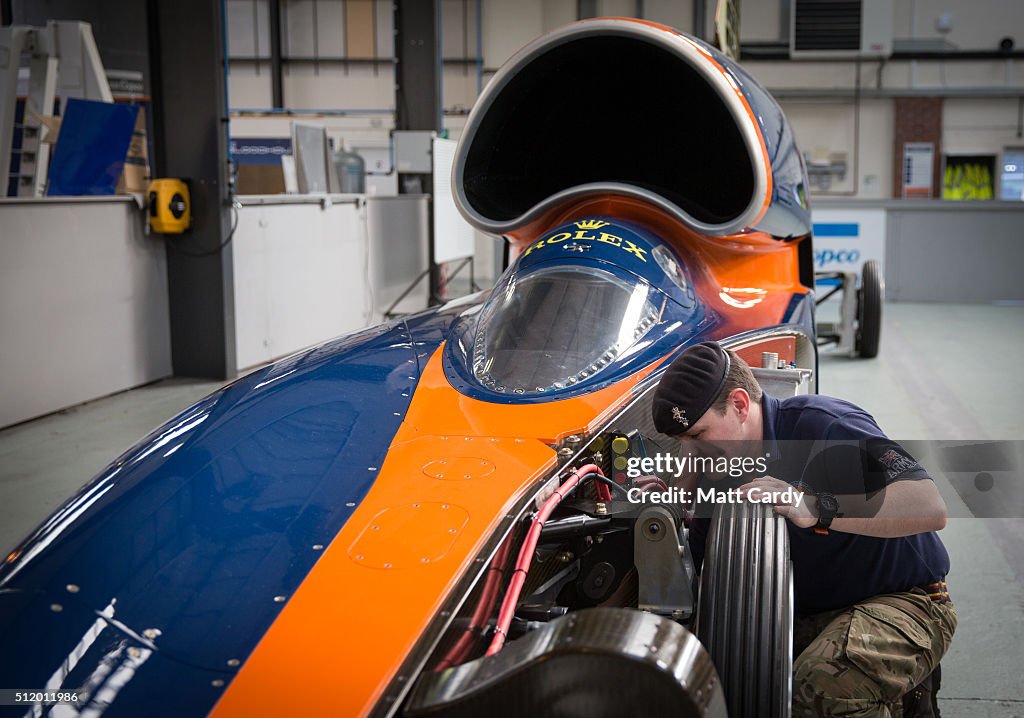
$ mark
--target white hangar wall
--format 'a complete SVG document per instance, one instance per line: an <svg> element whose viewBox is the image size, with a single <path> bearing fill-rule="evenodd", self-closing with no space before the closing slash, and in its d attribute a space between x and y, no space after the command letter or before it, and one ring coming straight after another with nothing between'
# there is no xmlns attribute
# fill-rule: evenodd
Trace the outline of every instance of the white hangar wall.
<svg viewBox="0 0 1024 718"><path fill-rule="evenodd" d="M855 98L858 65L853 62L745 62L749 71L778 96L797 133L802 149L813 154L847 153L849 171L827 189L811 189L815 207L832 210L883 210L886 214L885 270L890 299L979 302L1024 300L1024 287L1010 270L1024 262L1020 241L1024 203L898 202L893 197L895 96L943 95L941 143L946 154L998 155L1006 147L1024 147L1021 111L1024 88L1024 60L936 61L860 62L860 100ZM165 376L171 372L164 249L143 234L140 214L124 200L33 205L15 201L0 204L0 226L7 228L0 267L8 271L6 313L0 322L8 339L0 356L0 376L5 377L0 426ZM321 122L335 139L386 153L394 118L393 22L391 0L281 0L288 13L284 99L302 118ZM250 329L244 364L261 362L360 324L389 303L391 294L342 296L326 263L316 282L303 282L302 256L312 263L316 237L304 235L300 254L281 229L296 215L323 234L337 257L360 253L362 263L343 265L349 271L370 259L373 200L367 199L367 235L326 236L334 216L353 213L349 204L332 207L249 198L240 213L246 221L236 240L239 262L258 277L278 251L297 261L291 272L264 279L281 287L299 314L311 304L341 303L355 312L322 325L282 323L253 284L238 301ZM480 90L507 57L536 36L576 19L577 0L442 0L445 126L456 139ZM288 137L290 120L263 112L271 107L268 0L227 0L230 64L231 133L236 137ZM1024 6L1017 0L894 0L894 37L946 41L962 49L992 49L1008 35L1024 46ZM782 0L758 0L743 4L743 41L776 43L783 37ZM645 17L691 31L693 5L690 0L643 0ZM477 245L477 278L486 282L501 243L480 235ZM631 15L637 6L634 0L594 0L597 15ZM88 245L87 259L55 274L44 269L52 256L78 252ZM69 365L62 351L39 352L38 347L77 347L87 340L98 352L78 355ZM627 142L644 128L623 126L616 141ZM951 31L937 31L937 17L952 13ZM75 244L71 226L85 227L86 245ZM41 380L35 387L15 379L31 371ZM49 276L47 282L24 288L24 277ZM394 267L380 266L378 288ZM373 32L353 32L356 18ZM407 236L403 232L381 231L384 236ZM398 216L392 207L380 215Z"/></svg>
<svg viewBox="0 0 1024 718"><path fill-rule="evenodd" d="M794 127L802 150L814 159L841 158L846 172L834 175L828 185L810 187L811 200L889 201L900 192L894 187L896 96L943 95L941 150L943 154L992 155L999 159L1006 148L1024 145L1019 111L1024 91L1024 61L1003 60L937 61L768 61L747 59L743 65L776 96ZM393 18L391 0L283 0L285 34L283 53L296 59L285 63L283 83L285 105L326 126L331 137L358 149L369 148L382 164L394 121ZM467 112L496 69L527 41L577 19L578 0L441 0L444 125L454 139L460 136ZM1024 5L1008 0L893 0L893 38L942 43L962 49L994 49L1005 35L1024 45ZM236 110L270 107L268 0L227 0L232 61L229 82L231 106ZM742 4L741 34L743 43L779 43L789 36L786 0L759 0ZM693 31L693 0L643 0L644 18ZM235 136L288 137L290 119L235 112L230 129ZM477 241L477 272L487 281L501 244L480 234ZM354 24L346 14L354 4L373 8L372 35L358 40L351 35ZM593 0L595 15L632 16L638 7L636 0ZM626 143L643 128L624 127L616 141ZM941 32L937 23L941 15L950 15L949 31ZM708 2L706 35L710 34L714 3ZM340 61L354 53L365 55L360 62Z"/></svg>
<svg viewBox="0 0 1024 718"><path fill-rule="evenodd" d="M1000 154L1004 148L1023 144L1018 121L1018 99L1024 92L1024 62L1010 60L806 62L744 60L745 67L778 97L797 132L802 149L813 154L843 153L851 170L826 190L812 189L812 195L893 198L893 96L904 94L945 94L943 149L952 154ZM317 110L350 112L345 118L322 117L332 135L356 145L385 145L393 125L394 91L392 16L391 1L284 0L284 54L294 60L285 63L283 82L285 106L315 116ZM441 4L444 68L443 95L446 128L456 139L481 88L506 59L531 39L576 19L577 0L443 0ZM1005 35L1024 45L1024 5L1006 0L893 0L893 37L945 42L960 49L994 49ZM229 87L233 110L270 108L269 25L267 0L227 0L231 62ZM778 42L786 38L782 0L762 0L742 4L742 42ZM644 0L644 17L692 32L693 1ZM239 136L287 136L288 120L234 116L231 132ZM345 7L361 5L373 7L372 37L355 44ZM634 15L636 0L597 0L594 5L598 15ZM936 23L941 15L951 16L951 30L941 33ZM623 127L621 142L640 129ZM346 62L353 52L370 55ZM854 96L859 74L859 108ZM708 25L714 4L709 2Z"/></svg>

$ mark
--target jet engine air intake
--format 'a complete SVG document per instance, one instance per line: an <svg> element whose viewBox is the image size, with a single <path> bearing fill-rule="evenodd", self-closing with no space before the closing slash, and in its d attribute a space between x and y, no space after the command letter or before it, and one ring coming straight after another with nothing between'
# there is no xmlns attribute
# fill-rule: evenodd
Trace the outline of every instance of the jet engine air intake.
<svg viewBox="0 0 1024 718"><path fill-rule="evenodd" d="M659 25L637 20L605 18L574 23L526 46L498 71L474 108L457 152L453 180L458 206L467 220L484 231L502 234L524 227L565 202L588 195L617 194L639 198L654 204L703 235L722 236L759 229L779 238L797 236L810 231L803 191L803 169L792 141L792 134L775 101L737 65L699 41ZM777 203L785 211L771 213Z"/></svg>

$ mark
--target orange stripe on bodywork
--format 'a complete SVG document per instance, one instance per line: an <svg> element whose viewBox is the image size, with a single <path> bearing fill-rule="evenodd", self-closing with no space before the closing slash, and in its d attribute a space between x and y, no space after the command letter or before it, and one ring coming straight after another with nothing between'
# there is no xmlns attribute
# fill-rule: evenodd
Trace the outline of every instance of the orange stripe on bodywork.
<svg viewBox="0 0 1024 718"><path fill-rule="evenodd" d="M588 432L628 399L635 385L651 372L657 363L616 384L586 396L531 405L491 404L464 396L450 386L442 369L443 344L429 360L403 423L395 437L375 483L249 657L210 715L221 718L261 715L365 715L373 706L457 583L508 513L555 465L555 453L548 443L566 434ZM353 472L367 471L367 467L352 467Z"/></svg>

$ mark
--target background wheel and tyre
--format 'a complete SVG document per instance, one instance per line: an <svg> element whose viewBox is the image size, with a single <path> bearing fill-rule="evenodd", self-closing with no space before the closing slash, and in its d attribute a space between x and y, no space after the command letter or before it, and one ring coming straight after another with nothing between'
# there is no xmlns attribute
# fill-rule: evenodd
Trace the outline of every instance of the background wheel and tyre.
<svg viewBox="0 0 1024 718"><path fill-rule="evenodd" d="M857 312L857 331L855 347L858 355L863 358L875 358L879 350L884 282L878 260L868 260L863 264L861 286L858 291Z"/></svg>

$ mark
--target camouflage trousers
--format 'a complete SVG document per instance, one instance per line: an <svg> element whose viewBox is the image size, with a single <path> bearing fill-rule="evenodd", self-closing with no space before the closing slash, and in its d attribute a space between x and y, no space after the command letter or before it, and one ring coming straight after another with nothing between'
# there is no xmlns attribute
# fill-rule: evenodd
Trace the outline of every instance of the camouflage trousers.
<svg viewBox="0 0 1024 718"><path fill-rule="evenodd" d="M932 672L950 645L958 620L953 603L935 603L919 588L910 592L878 595L845 609L806 616L797 616L794 628L793 718L902 718L901 698Z"/></svg>

